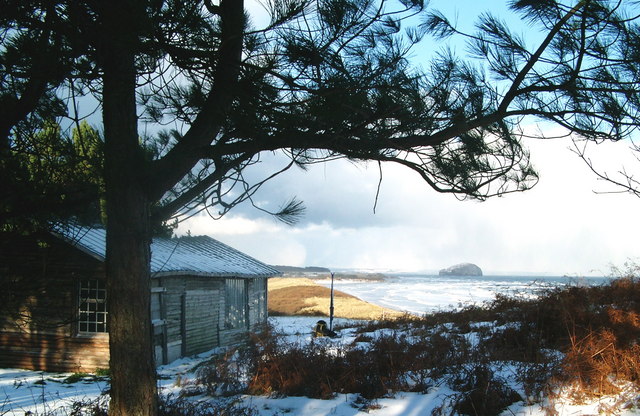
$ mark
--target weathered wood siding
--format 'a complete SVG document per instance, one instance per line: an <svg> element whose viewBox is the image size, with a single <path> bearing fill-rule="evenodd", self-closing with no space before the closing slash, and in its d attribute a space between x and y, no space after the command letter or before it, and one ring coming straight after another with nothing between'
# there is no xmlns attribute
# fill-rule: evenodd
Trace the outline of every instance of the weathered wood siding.
<svg viewBox="0 0 640 416"><path fill-rule="evenodd" d="M77 330L78 290L80 280L106 280L104 263L96 258L49 234L32 237L0 234L0 341L0 367L18 367L48 371L94 371L98 368L107 368L109 360L108 334L79 335ZM249 331L257 332L263 328L267 318L266 278L236 278L193 276L154 276L152 280L152 316L157 364L170 362L182 356L196 354L220 346L230 346L245 342ZM241 292L228 292L234 290L241 287Z"/></svg>
<svg viewBox="0 0 640 416"><path fill-rule="evenodd" d="M163 299L165 313L163 317L165 326L166 362L170 362L182 356L182 331L181 327L182 317L182 295L185 289L185 283L184 279L176 277L169 277L165 278L152 278L152 287L164 288ZM162 363L157 360L158 364Z"/></svg>
<svg viewBox="0 0 640 416"><path fill-rule="evenodd" d="M219 320L220 290L196 290L194 291L186 291L184 295L184 337L183 341L184 355L192 355L209 350L219 345L218 335L219 329Z"/></svg>
<svg viewBox="0 0 640 416"><path fill-rule="evenodd" d="M220 346L230 346L240 344L247 341L249 332L259 332L264 329L267 319L267 294L266 278L262 277L255 277L257 278L242 279L246 289L246 293L244 311L233 310L235 308L225 308L227 312L240 314L244 316L244 322L242 326L231 327L229 323L234 321L234 318L226 316L220 318L225 324L221 326L220 337ZM238 300L235 296L231 296L232 299ZM234 288L231 284L227 289Z"/></svg>
<svg viewBox="0 0 640 416"><path fill-rule="evenodd" d="M164 287L163 300L166 313L164 320L166 335L166 362L170 362L182 356L195 354L209 350L220 345L218 336L220 321L220 309L224 310L224 301L222 300L224 291L224 279L213 277L187 276L166 276L152 279L152 287Z"/></svg>
<svg viewBox="0 0 640 416"><path fill-rule="evenodd" d="M249 326L252 331L257 332L263 330L267 322L268 313L267 310L267 278L263 277L256 277L258 278L251 279L249 283Z"/></svg>
<svg viewBox="0 0 640 416"><path fill-rule="evenodd" d="M152 286L163 289L163 302L166 313L163 318L166 337L165 362L170 362L180 357L204 352L216 347L236 345L247 341L248 332L258 332L264 328L267 318L267 293L266 278L260 277L244 279L234 278L186 276L165 276L152 279ZM229 308L227 303L229 298L242 307ZM239 286L244 288L242 294L226 292L230 290L237 290ZM242 315L242 322L233 326L232 321Z"/></svg>
<svg viewBox="0 0 640 416"><path fill-rule="evenodd" d="M51 371L93 371L97 368L108 368L108 335L104 334L93 336L77 336L76 323L78 302L77 295L79 281L87 279L104 279L104 263L76 249L70 245L48 234L27 237L20 235L2 233L0 237L0 310L0 367L18 367Z"/></svg>
<svg viewBox="0 0 640 416"><path fill-rule="evenodd" d="M83 337L64 335L37 333L0 332L0 367L24 368L43 371L62 372L93 372L99 368L109 368L109 341L108 334L101 334L94 336Z"/></svg>

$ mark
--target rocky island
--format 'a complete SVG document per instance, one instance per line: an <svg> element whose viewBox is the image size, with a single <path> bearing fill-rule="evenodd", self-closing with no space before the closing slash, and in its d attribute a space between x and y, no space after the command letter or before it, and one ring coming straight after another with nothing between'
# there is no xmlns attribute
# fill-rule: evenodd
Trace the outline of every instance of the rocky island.
<svg viewBox="0 0 640 416"><path fill-rule="evenodd" d="M444 276L482 276L482 270L477 265L470 263L463 263L454 265L447 268L439 270L439 275Z"/></svg>

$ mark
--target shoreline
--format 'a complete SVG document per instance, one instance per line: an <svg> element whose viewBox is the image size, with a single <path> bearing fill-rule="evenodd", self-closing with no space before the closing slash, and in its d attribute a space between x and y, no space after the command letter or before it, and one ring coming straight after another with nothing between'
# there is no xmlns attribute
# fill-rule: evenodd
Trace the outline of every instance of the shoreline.
<svg viewBox="0 0 640 416"><path fill-rule="evenodd" d="M374 281L382 282L394 277L392 276L380 273L342 273L338 272L334 274L334 281L350 281L350 280L367 282ZM290 279L304 278L316 281L318 280L329 281L331 280L331 275L327 273L285 273L277 278Z"/></svg>
<svg viewBox="0 0 640 416"><path fill-rule="evenodd" d="M275 277L268 280L268 304L269 316L313 316L322 317L329 316L330 296L330 289L317 283L312 277ZM372 320L383 319L391 319L406 315L402 312L364 301L354 296L338 290L334 290L334 317L338 318Z"/></svg>

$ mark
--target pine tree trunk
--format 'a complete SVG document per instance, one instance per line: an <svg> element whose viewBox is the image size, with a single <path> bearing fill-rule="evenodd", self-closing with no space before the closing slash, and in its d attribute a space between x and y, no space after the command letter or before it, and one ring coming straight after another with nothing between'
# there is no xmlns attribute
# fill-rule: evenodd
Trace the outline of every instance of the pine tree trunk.
<svg viewBox="0 0 640 416"><path fill-rule="evenodd" d="M153 354L150 308L150 205L143 183L145 161L139 144L135 95L136 78L134 53L136 40L124 33L118 33L120 13L114 11L130 10L121 5L108 3L104 16L104 31L106 40L102 48L103 70L103 115L105 142L105 182L107 202L107 243L106 260L109 315L111 394L109 414L113 416L135 415L148 416L157 414L156 371Z"/></svg>
<svg viewBox="0 0 640 416"><path fill-rule="evenodd" d="M109 326L110 344L111 398L109 414L113 416L128 415L156 415L156 373L153 355L150 313L149 259L148 204L137 194L136 190L121 183L122 188L110 194L110 201L115 195L118 207L111 207L108 212L107 241L107 285L110 316Z"/></svg>

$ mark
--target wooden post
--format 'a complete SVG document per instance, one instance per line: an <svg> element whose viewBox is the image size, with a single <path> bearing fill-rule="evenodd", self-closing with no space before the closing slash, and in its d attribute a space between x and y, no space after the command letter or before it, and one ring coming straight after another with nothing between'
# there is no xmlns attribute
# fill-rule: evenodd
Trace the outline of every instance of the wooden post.
<svg viewBox="0 0 640 416"><path fill-rule="evenodd" d="M331 272L331 282L330 303L330 319L329 328L332 332L332 325L334 313L334 274L335 273Z"/></svg>

